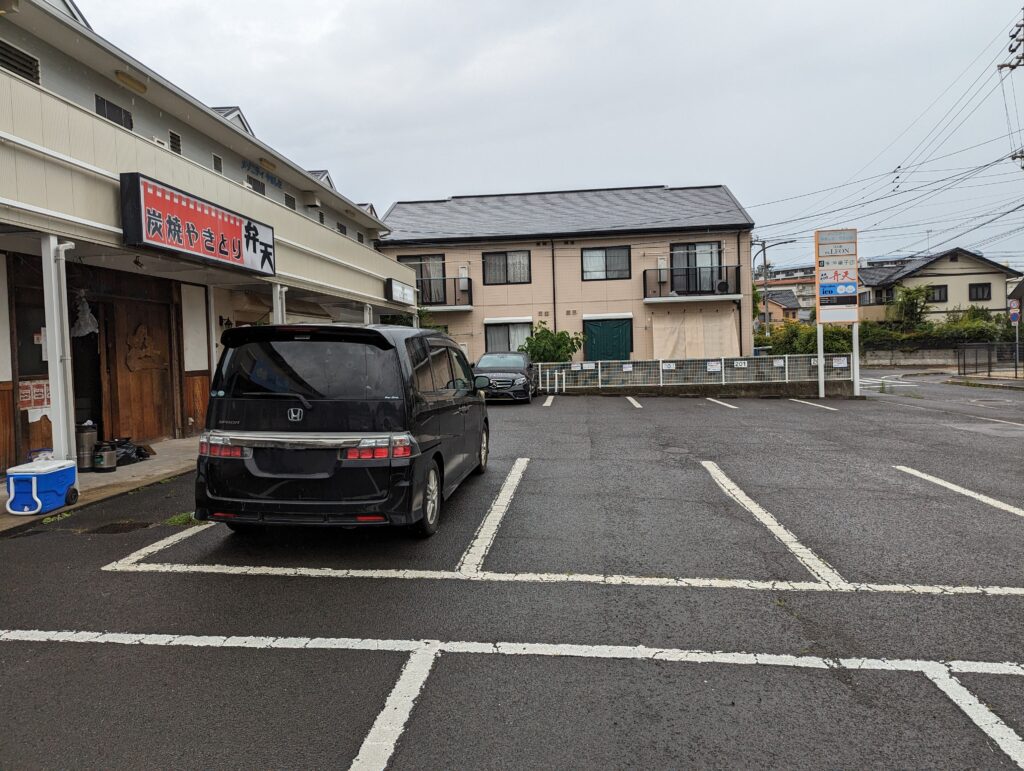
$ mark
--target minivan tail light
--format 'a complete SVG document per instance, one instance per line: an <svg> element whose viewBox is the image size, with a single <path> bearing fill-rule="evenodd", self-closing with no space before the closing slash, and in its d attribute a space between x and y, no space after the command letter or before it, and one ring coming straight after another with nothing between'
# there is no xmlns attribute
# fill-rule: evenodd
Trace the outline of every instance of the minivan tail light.
<svg viewBox="0 0 1024 771"><path fill-rule="evenodd" d="M360 440L357 446L344 449L339 454L343 460L385 460L391 458L409 458L413 457L414 442L410 434L405 433L381 437L364 438Z"/></svg>
<svg viewBox="0 0 1024 771"><path fill-rule="evenodd" d="M204 457L227 458L243 459L252 457L252 448L226 443L225 439L204 434L201 438L199 446L199 455Z"/></svg>

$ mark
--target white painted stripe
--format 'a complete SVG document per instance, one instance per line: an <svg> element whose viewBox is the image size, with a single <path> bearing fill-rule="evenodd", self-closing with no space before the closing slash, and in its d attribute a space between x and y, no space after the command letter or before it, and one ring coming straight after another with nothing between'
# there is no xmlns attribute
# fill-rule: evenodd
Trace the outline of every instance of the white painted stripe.
<svg viewBox="0 0 1024 771"><path fill-rule="evenodd" d="M735 405L729 404L715 399L710 397L706 397L706 400L728 408L735 409L739 408Z"/></svg>
<svg viewBox="0 0 1024 771"><path fill-rule="evenodd" d="M457 571L466 574L473 574L481 571L483 561L492 545L502 520L506 513L529 462L529 458L518 458L513 465L478 529L473 540L458 563Z"/></svg>
<svg viewBox="0 0 1024 771"><path fill-rule="evenodd" d="M767 511L747 496L721 469L716 463L709 461L702 461L702 465L709 473L724 493L749 512L771 532L818 580L836 589L847 590L848 584L828 563L799 542L797 538Z"/></svg>
<svg viewBox="0 0 1024 771"><path fill-rule="evenodd" d="M423 676L428 657L432 659L439 653L556 656L587 658L653 660L700 663L773 666L834 670L838 669L909 672L941 675L954 672L959 674L980 673L1024 677L1024 663L960 660L945 662L931 660L871 658L864 657L826 658L810 655L716 651L638 646L516 642L444 641L420 639L272 637L256 638L220 635L188 635L57 630L0 630L0 641L29 642L85 643L171 647L246 648L256 647L271 650L323 649L398 652L427 655L408 660L399 683L411 667L407 683L414 683L418 676ZM251 640L265 641L257 646L247 644Z"/></svg>
<svg viewBox="0 0 1024 771"><path fill-rule="evenodd" d="M429 646L410 655L395 686L389 695L383 709L378 715L370 731L365 738L355 759L350 767L350 771L384 771L407 724L416 700L422 691L437 656L437 646Z"/></svg>
<svg viewBox="0 0 1024 771"><path fill-rule="evenodd" d="M1024 517L1024 510L980 493L975 492L963 487L906 466L894 465L896 469L930 482L965 496L973 498L993 507L1019 516Z"/></svg>
<svg viewBox="0 0 1024 771"><path fill-rule="evenodd" d="M324 649L349 650L407 651L411 654L350 768L366 771L386 768L439 653L484 654L675 662L685 664L708 664L797 668L827 671L834 670L902 672L924 674L1015 763L1024 768L1024 740L959 681L951 672L984 672L1009 675L1024 675L1024 665L1008 662L957 661L949 665L936 661L906 659L828 658L806 655L692 650L631 646L501 642L450 641L285 637L265 638L74 631L0 630L0 641L7 641L203 647L208 648L260 648L286 650Z"/></svg>
<svg viewBox="0 0 1024 771"><path fill-rule="evenodd" d="M542 406L545 407L550 407L552 404L554 399L554 395L552 394L553 395L548 395L545 401Z"/></svg>
<svg viewBox="0 0 1024 771"><path fill-rule="evenodd" d="M1011 760L1024 769L1024 740L985 705L955 677L944 667L938 665L925 671L926 676L990 738Z"/></svg>
<svg viewBox="0 0 1024 771"><path fill-rule="evenodd" d="M199 533L215 525L215 522L186 528L137 551L122 559L106 565L101 569L114 571L121 570L129 566L134 565L146 558L151 556L183 540Z"/></svg>
<svg viewBox="0 0 1024 771"><path fill-rule="evenodd" d="M642 405L634 398L630 396L626 396L627 399L635 408L642 409Z"/></svg>
<svg viewBox="0 0 1024 771"><path fill-rule="evenodd" d="M794 398L790 398L789 401L823 409L831 411L838 411L838 409L836 408L812 402Z"/></svg>
<svg viewBox="0 0 1024 771"><path fill-rule="evenodd" d="M1024 423L1010 421L979 416L974 416L972 415L968 417L973 417L980 420L1024 427Z"/></svg>

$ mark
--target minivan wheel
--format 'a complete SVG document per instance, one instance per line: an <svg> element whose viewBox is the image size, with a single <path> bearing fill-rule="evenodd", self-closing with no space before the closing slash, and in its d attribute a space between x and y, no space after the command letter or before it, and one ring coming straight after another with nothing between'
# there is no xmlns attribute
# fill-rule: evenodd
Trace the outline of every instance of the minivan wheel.
<svg viewBox="0 0 1024 771"><path fill-rule="evenodd" d="M432 536L437 532L441 510L442 496L439 471L436 461L432 461L426 475L422 495L422 517L413 527L414 531L418 536L426 538Z"/></svg>
<svg viewBox="0 0 1024 771"><path fill-rule="evenodd" d="M485 473L489 457L489 428L485 425L481 434L480 446L478 452L478 465L474 468L474 473L478 475Z"/></svg>

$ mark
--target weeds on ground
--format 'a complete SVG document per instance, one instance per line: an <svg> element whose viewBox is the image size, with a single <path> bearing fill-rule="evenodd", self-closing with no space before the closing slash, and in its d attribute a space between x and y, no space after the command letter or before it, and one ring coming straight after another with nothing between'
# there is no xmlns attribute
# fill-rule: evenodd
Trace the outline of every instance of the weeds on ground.
<svg viewBox="0 0 1024 771"><path fill-rule="evenodd" d="M190 511L177 514L163 521L162 524L180 527L187 527L197 524L193 517L193 512Z"/></svg>

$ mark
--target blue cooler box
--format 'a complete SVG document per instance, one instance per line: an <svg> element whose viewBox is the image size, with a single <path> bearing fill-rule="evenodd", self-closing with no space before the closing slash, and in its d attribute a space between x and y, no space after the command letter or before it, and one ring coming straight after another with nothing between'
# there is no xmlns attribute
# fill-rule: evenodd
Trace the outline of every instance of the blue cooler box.
<svg viewBox="0 0 1024 771"><path fill-rule="evenodd" d="M8 499L6 507L8 512L15 515L30 515L46 513L75 502L77 498L77 491L74 487L76 479L76 462L68 460L37 460L7 469L7 481Z"/></svg>

